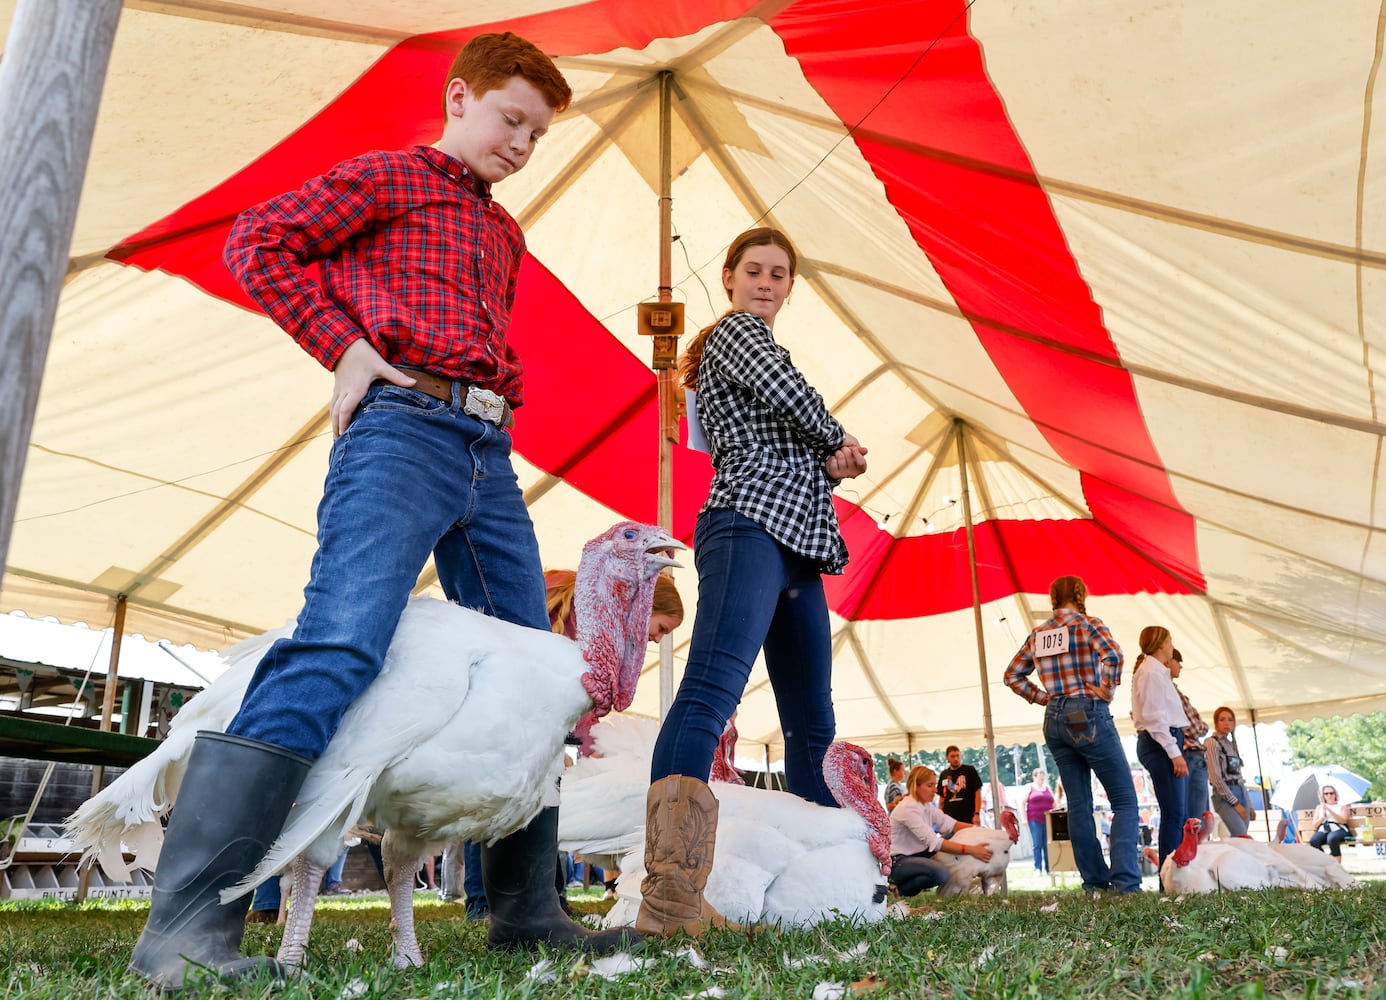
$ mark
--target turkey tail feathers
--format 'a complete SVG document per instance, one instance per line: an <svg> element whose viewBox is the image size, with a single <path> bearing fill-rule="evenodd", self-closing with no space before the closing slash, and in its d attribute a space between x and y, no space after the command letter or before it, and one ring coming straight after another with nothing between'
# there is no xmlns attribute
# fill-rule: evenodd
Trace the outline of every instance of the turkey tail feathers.
<svg viewBox="0 0 1386 1000"><path fill-rule="evenodd" d="M197 733L203 730L223 732L234 718L259 661L270 645L289 631L289 626L240 642L226 651L227 670L203 691L193 697L173 719L166 739L148 756L131 767L114 782L82 805L65 820L66 831L86 864L94 858L109 878L129 882L131 866L124 861L121 840L136 854L134 867L154 869L163 837L160 820L168 814L176 798Z"/></svg>
<svg viewBox="0 0 1386 1000"><path fill-rule="evenodd" d="M109 786L85 802L65 820L65 832L82 856L82 864L88 864L94 859L109 878L126 883L131 879L130 866L124 860L121 842L125 838L136 855L135 866L153 869L162 841L161 819L169 812L181 781L196 732L192 727L184 727L181 732L175 731L151 754L131 767Z"/></svg>

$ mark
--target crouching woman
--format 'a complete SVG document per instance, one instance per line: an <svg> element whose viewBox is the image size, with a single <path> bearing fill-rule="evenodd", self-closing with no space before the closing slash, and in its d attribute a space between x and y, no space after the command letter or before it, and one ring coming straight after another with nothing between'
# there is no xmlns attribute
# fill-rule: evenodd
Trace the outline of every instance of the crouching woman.
<svg viewBox="0 0 1386 1000"><path fill-rule="evenodd" d="M936 805L937 777L933 769L917 765L910 772L907 783L907 794L890 814L892 864L891 879L901 897L909 897L946 883L951 873L950 867L935 857L939 852L958 855L971 855L983 861L991 861L992 849L984 844L965 844L947 838L957 831L975 825L949 817Z"/></svg>

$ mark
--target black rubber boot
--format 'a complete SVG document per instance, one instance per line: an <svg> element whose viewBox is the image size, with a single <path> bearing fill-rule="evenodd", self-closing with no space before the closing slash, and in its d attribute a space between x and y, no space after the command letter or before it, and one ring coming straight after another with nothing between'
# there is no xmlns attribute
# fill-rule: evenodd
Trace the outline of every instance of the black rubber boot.
<svg viewBox="0 0 1386 1000"><path fill-rule="evenodd" d="M241 956L240 947L251 893L222 906L219 891L237 883L255 868L281 831L290 808L312 762L278 746L206 730L198 734L165 838L155 875L149 919L132 953L130 969L166 992L181 990L185 980L203 975L218 979L246 979L281 975L283 970L272 958Z"/></svg>
<svg viewBox="0 0 1386 1000"><path fill-rule="evenodd" d="M562 912L555 890L557 852L558 807L551 807L540 812L526 827L482 849L482 872L491 913L487 940L490 947L510 950L531 949L541 945L600 953L636 948L642 937L630 927L597 932L582 927Z"/></svg>

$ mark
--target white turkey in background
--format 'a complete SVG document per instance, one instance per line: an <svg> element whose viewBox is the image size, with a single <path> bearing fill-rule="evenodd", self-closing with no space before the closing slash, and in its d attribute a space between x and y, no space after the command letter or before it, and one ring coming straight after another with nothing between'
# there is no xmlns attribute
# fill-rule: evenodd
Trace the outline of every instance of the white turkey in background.
<svg viewBox="0 0 1386 1000"><path fill-rule="evenodd" d="M1271 868L1275 874L1275 885L1292 888L1311 888L1317 885L1309 874L1284 855L1274 850L1269 844L1246 837L1221 838L1216 841L1209 841L1215 825L1215 817L1211 811L1205 811L1202 816L1200 834L1200 844L1212 842L1226 845L1249 855Z"/></svg>
<svg viewBox="0 0 1386 1000"><path fill-rule="evenodd" d="M1277 844L1268 845L1279 855L1287 859L1303 871L1311 888L1360 888L1362 883L1347 872L1338 859L1305 843Z"/></svg>
<svg viewBox="0 0 1386 1000"><path fill-rule="evenodd" d="M659 721L643 715L610 715L589 731L593 751L564 772L560 789L559 850L570 852L603 869L619 870L621 859L637 842L643 842L646 797L650 784L651 755L660 727ZM725 727L715 755L709 781L744 785L744 781L732 765L737 734L733 718Z"/></svg>
<svg viewBox="0 0 1386 1000"><path fill-rule="evenodd" d="M947 839L962 844L984 844L992 849L992 858L986 861L971 855L955 855L940 851L933 856L951 869L948 881L938 889L938 896L948 896L970 891L975 883L980 882L980 889L984 894L1003 893L1007 891L1006 874L1010 859L1010 852L1019 839L1019 824L1015 813L1008 808L1001 811L1002 830L973 826L952 832Z"/></svg>
<svg viewBox="0 0 1386 1000"><path fill-rule="evenodd" d="M619 868L620 859L641 840L645 816L645 802L650 783L650 754L661 723L644 715L610 715L591 729L592 755L583 757L564 771L560 787L559 850L570 852L600 867Z"/></svg>
<svg viewBox="0 0 1386 1000"><path fill-rule="evenodd" d="M738 738L738 733L735 725L736 713L734 712L725 727L714 756L709 777L709 783L720 782L744 786L745 781L735 767L735 749Z"/></svg>
<svg viewBox="0 0 1386 1000"><path fill-rule="evenodd" d="M1166 859L1160 870L1161 883L1166 892L1174 895L1263 888L1278 884L1279 875L1273 868L1248 853L1221 843L1199 843L1201 821L1195 817L1186 820L1183 840Z"/></svg>
<svg viewBox="0 0 1386 1000"><path fill-rule="evenodd" d="M1361 883L1348 874L1336 859L1306 844L1296 843L1288 844L1278 843L1270 844L1244 837L1235 837L1216 841L1255 856L1277 872L1278 885L1313 889L1359 887ZM1212 813L1204 811L1199 843L1207 842L1214 828L1215 819Z"/></svg>
<svg viewBox="0 0 1386 1000"><path fill-rule="evenodd" d="M386 831L382 845L396 937L396 966L423 964L413 927L413 884L422 860L435 846L454 840L493 841L523 827L546 806L556 805L564 736L585 713L625 709L630 704L643 663L656 575L683 545L660 528L623 521L586 545L577 571L578 643L545 629L524 628L440 600L412 597L400 620L380 675L348 710L327 749L310 770L280 837L255 872L222 894L227 902L295 861L294 899L278 958L291 967L302 960L322 872L339 855L343 837L352 826L365 822ZM141 844L138 863L148 864L160 836L159 821L173 803L197 729L224 730L234 716L260 658L276 639L292 630L288 626L229 649L229 670L184 708L161 747L69 817L68 830L87 861L95 856L113 878L124 873L120 839Z"/></svg>
<svg viewBox="0 0 1386 1000"><path fill-rule="evenodd" d="M886 915L886 878L890 869L888 817L876 797L873 759L865 751L848 743L833 743L824 759L824 779L841 808L826 807L783 792L717 782L709 784L720 805L713 867L703 893L708 903L729 921L804 926L841 916L866 922L880 920ZM638 913L644 869L643 822L652 742L629 767L644 778L634 803L626 802L618 808L638 811L641 824L636 842L622 861L616 902L605 919L608 928L633 924ZM560 820L574 802L566 777ZM570 772L589 762L581 761Z"/></svg>

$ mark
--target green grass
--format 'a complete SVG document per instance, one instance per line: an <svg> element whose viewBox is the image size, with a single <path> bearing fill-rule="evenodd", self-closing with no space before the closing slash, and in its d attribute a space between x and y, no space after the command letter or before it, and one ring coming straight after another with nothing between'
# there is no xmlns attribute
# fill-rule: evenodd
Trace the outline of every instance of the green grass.
<svg viewBox="0 0 1386 1000"><path fill-rule="evenodd" d="M1013 891L1010 896L915 900L936 908L937 919L915 916L860 928L843 922L808 931L710 932L696 946L713 968L699 970L665 944L646 946L647 968L612 982L590 974L587 964L570 955L553 955L558 980L543 985L525 981L535 956L493 954L484 947L485 924L463 920L460 907L418 897L416 907L427 966L402 972L391 968L387 908L383 896L322 901L315 919L309 961L281 990L264 983L232 990L214 985L187 992L190 996L316 998L584 998L691 997L714 985L743 998L809 997L823 980L850 983L875 976L880 984L862 997L1018 997L1182 998L1227 997L1386 997L1386 882L1375 881L1358 890L1315 892L1280 890L1167 900L1150 891L1138 897L1089 899L1073 890ZM34 998L145 998L151 994L123 972L148 907L130 902L77 906L26 902L0 904L0 996ZM273 952L280 928L255 923L247 928L244 949L249 954ZM600 911L607 905L574 895L575 910ZM808 962L792 968L786 957ZM862 954L841 954L865 944Z"/></svg>

